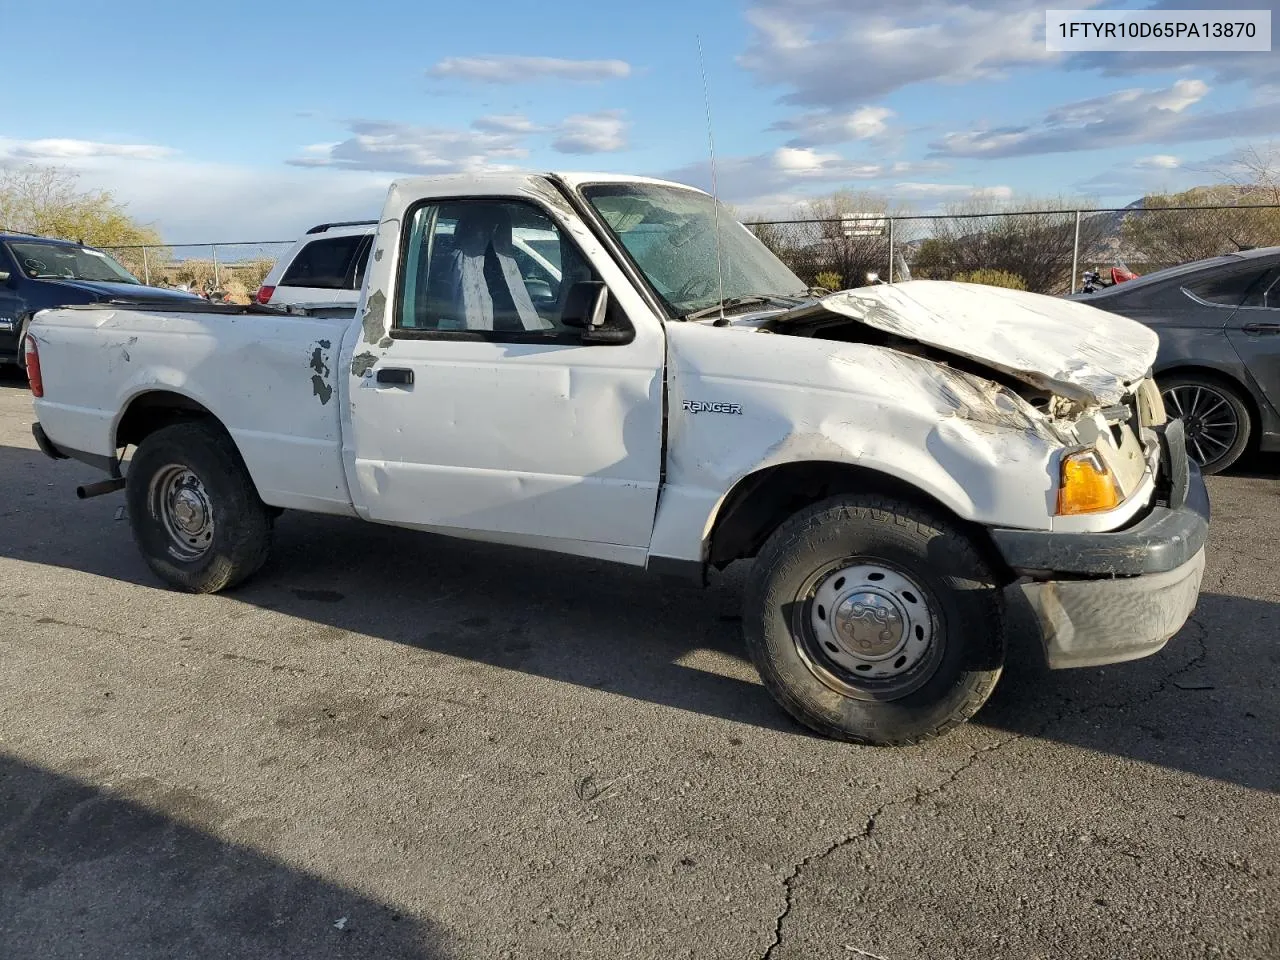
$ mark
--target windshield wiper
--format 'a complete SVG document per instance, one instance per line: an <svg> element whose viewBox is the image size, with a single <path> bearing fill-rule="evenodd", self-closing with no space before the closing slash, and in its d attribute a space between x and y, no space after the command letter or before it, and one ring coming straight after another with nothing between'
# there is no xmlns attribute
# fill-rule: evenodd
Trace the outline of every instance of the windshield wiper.
<svg viewBox="0 0 1280 960"><path fill-rule="evenodd" d="M765 294L753 294L729 297L711 306L694 311L684 315L683 320L696 320L716 315L736 307L757 304L777 303L785 305L794 302L797 298L779 295Z"/></svg>

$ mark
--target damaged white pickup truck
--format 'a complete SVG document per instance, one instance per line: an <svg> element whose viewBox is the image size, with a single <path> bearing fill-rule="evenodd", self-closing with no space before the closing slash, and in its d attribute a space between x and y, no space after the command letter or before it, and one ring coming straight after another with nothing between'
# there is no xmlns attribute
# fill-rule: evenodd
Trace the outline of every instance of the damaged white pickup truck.
<svg viewBox="0 0 1280 960"><path fill-rule="evenodd" d="M1083 304L978 286L917 280L826 295L807 286L706 194L677 184L613 175L505 175L405 180L391 186L377 231L355 320L287 316L264 308L83 306L39 313L25 345L42 450L99 465L110 475L81 496L125 488L135 541L156 575L182 590L212 592L236 585L262 566L278 511L290 508L597 558L703 579L707 569L754 557L744 602L746 643L768 689L795 718L823 734L860 742L901 745L939 734L976 713L1002 672L1007 604L1033 609L1051 667L1106 664L1157 652L1182 625L1197 602L1210 511L1204 485L1148 374L1158 340L1146 327Z"/></svg>

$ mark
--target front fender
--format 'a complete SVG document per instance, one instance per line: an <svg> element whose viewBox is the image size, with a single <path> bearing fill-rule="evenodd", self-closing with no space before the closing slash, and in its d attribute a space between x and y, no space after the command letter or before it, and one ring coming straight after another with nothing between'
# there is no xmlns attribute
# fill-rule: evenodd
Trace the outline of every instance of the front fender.
<svg viewBox="0 0 1280 960"><path fill-rule="evenodd" d="M983 524L1050 530L1055 496L1056 456L1066 441L1049 419L1003 386L922 358L882 347L735 331L671 326L667 473L652 545L654 555L699 560L719 510L732 489L749 475L781 464L812 461L856 465L911 485L964 519Z"/></svg>

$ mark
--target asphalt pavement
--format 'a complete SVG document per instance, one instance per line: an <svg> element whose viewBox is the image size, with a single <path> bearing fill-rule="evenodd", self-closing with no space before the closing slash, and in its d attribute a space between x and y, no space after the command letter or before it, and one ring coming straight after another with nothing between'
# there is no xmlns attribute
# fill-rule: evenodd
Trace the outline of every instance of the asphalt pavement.
<svg viewBox="0 0 1280 960"><path fill-rule="evenodd" d="M626 958L1280 958L1280 463L1272 457L1210 482L1214 519L1204 593L1193 619L1159 656L1103 669L1048 672L1025 644L1015 648L994 698L975 720L944 739L910 749L857 748L804 734L771 702L744 656L738 617L742 571L732 569L704 591L602 563L453 541L349 521L287 513L278 521L274 557L253 581L228 595L196 597L163 590L134 551L120 494L79 502L73 488L101 476L85 465L47 461L34 447L25 385L0 377L0 958Z"/></svg>

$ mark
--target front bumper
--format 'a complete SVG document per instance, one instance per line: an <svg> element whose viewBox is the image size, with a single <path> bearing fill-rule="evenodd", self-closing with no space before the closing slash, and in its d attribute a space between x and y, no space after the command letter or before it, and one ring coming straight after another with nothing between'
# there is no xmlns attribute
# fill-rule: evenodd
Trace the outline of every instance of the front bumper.
<svg viewBox="0 0 1280 960"><path fill-rule="evenodd" d="M1161 429L1162 469L1157 486L1158 502L1147 515L1126 529L1101 533L1058 533L997 529L991 530L993 541L1009 566L1021 579L1009 589L1024 598L1038 624L1050 668L1094 666L1139 658L1158 652L1183 625L1195 607L1203 574L1210 508L1207 490L1197 465L1187 457L1182 423L1176 420Z"/></svg>

